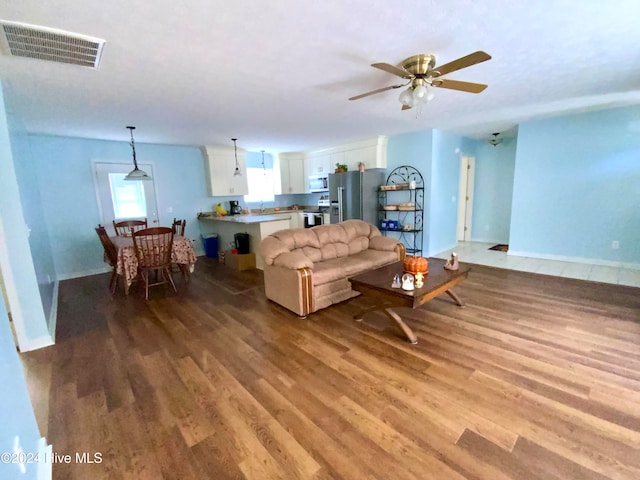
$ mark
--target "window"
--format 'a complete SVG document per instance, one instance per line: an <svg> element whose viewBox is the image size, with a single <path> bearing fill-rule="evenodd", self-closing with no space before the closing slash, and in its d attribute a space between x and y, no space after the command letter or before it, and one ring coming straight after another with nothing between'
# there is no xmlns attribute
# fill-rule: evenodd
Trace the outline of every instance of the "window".
<svg viewBox="0 0 640 480"><path fill-rule="evenodd" d="M249 203L270 202L274 202L274 188L273 169L253 168L247 168L246 172L248 184L249 194L244 196L245 202Z"/></svg>
<svg viewBox="0 0 640 480"><path fill-rule="evenodd" d="M147 209L143 182L139 181L124 181L126 174L116 173L109 173L109 181L114 212L116 219L129 219L134 218L147 217Z"/></svg>

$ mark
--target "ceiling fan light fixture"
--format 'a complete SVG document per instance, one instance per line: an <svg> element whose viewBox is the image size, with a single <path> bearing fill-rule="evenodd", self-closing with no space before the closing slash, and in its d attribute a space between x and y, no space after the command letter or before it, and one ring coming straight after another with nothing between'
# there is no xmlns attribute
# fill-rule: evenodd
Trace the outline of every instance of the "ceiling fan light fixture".
<svg viewBox="0 0 640 480"><path fill-rule="evenodd" d="M132 149L134 168L131 172L124 177L124 180L131 181L152 180L152 177L150 176L144 171L138 168L136 156L135 145L133 135L133 130L137 127L133 126L126 126L130 131L131 140L130 145Z"/></svg>
<svg viewBox="0 0 640 480"><path fill-rule="evenodd" d="M414 99L419 101L423 101L423 98L427 95L428 91L426 86L422 84L420 84L415 87L413 91L413 95Z"/></svg>
<svg viewBox="0 0 640 480"><path fill-rule="evenodd" d="M412 87L410 87L400 93L399 99L400 103L409 107L413 106L413 96Z"/></svg>

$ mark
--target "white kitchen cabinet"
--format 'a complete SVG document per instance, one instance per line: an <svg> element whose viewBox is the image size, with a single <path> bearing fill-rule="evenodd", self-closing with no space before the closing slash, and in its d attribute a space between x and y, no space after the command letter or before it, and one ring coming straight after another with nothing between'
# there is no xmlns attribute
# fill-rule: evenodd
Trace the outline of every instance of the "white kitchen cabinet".
<svg viewBox="0 0 640 480"><path fill-rule="evenodd" d="M248 195L248 188L246 162L246 153L244 149L238 148L237 152L238 164L241 174L237 176L234 174L236 166L236 161L233 147L205 147L205 155L206 177L209 196Z"/></svg>
<svg viewBox="0 0 640 480"><path fill-rule="evenodd" d="M305 156L305 168L306 176L321 175L328 175L329 173L333 173L334 169L331 168L331 153L319 153L314 155Z"/></svg>
<svg viewBox="0 0 640 480"><path fill-rule="evenodd" d="M305 193L306 184L307 184L304 172L304 154L300 152L294 153L283 153L279 154L280 176L281 187L280 192L282 194L301 194Z"/></svg>
<svg viewBox="0 0 640 480"><path fill-rule="evenodd" d="M387 168L387 137L380 135L366 140L305 153L305 158L306 176L334 173L336 163L346 164L349 171L358 170L359 163L364 163L365 169L382 168Z"/></svg>

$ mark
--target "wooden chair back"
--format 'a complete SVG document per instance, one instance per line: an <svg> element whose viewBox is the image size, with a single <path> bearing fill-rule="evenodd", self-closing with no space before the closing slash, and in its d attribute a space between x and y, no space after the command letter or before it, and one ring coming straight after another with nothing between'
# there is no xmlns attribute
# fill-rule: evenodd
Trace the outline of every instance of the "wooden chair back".
<svg viewBox="0 0 640 480"><path fill-rule="evenodd" d="M132 234L135 253L138 260L139 269L143 270L165 268L171 267L171 257L173 238L174 234L172 228L166 227L154 227L136 231L132 230Z"/></svg>
<svg viewBox="0 0 640 480"><path fill-rule="evenodd" d="M114 219L113 223L114 229L117 236L129 236L132 228L135 232L136 231L147 228L147 220L146 218L143 220L126 220L118 222L117 223Z"/></svg>
<svg viewBox="0 0 640 480"><path fill-rule="evenodd" d="M177 235L184 236L186 225L186 221L185 219L181 220L176 220L178 219L174 218L172 226L173 232L174 230L174 235Z"/></svg>
<svg viewBox="0 0 640 480"><path fill-rule="evenodd" d="M105 227L99 224L95 229L98 236L104 249L105 257L110 266L115 267L117 263L117 251L113 243L107 233Z"/></svg>

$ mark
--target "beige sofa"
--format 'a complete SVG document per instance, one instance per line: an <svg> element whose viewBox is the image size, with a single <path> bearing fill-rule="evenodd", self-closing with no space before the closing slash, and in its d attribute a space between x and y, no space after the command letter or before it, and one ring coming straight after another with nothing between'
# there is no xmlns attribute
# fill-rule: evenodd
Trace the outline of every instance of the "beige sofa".
<svg viewBox="0 0 640 480"><path fill-rule="evenodd" d="M268 236L261 241L260 252L264 262L264 278L266 297L303 317L308 314L358 295L351 287L348 278L362 272L404 259L406 247L395 239L382 236L379 230L373 225L360 220L349 220L338 224L321 225L308 229L302 228L282 230Z"/></svg>

